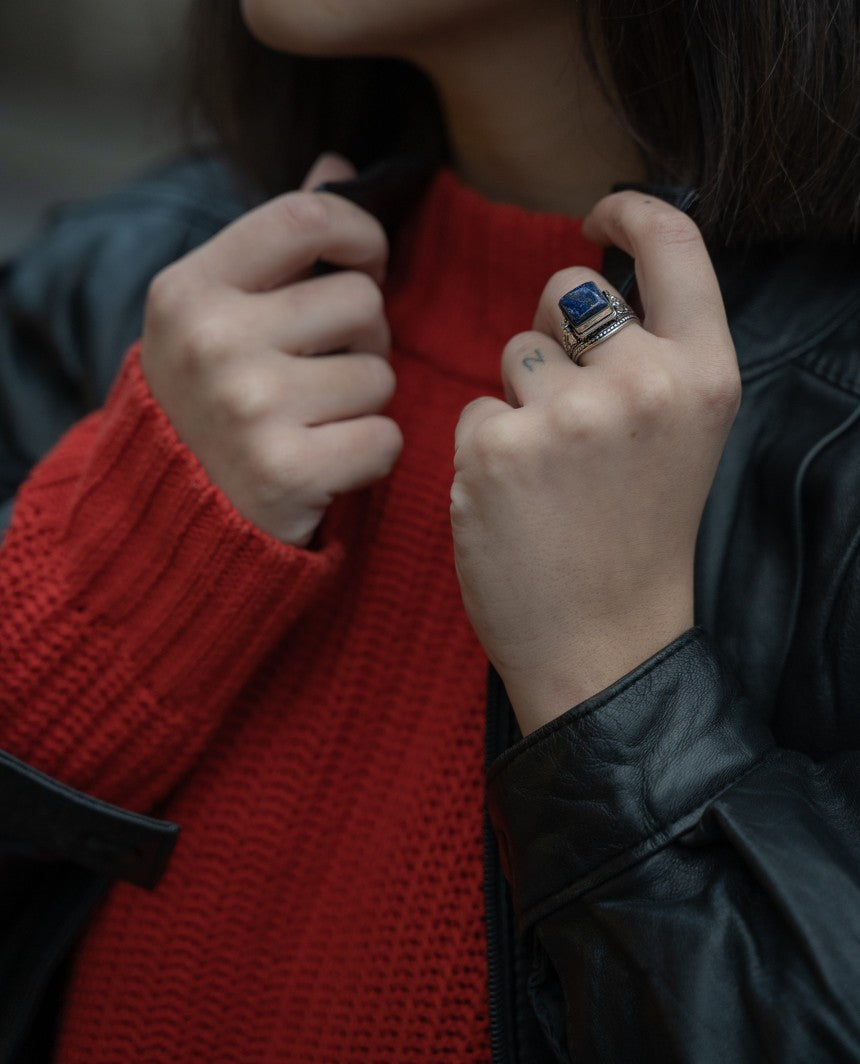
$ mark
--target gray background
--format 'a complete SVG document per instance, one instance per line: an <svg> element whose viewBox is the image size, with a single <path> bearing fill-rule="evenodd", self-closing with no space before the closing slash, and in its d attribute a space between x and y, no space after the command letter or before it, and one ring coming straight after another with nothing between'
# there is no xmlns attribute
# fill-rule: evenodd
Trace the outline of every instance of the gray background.
<svg viewBox="0 0 860 1064"><path fill-rule="evenodd" d="M177 152L181 141L174 103L180 56L180 38L188 0L2 0L0 7L0 258L5 258L34 230L48 205L92 195Z"/></svg>

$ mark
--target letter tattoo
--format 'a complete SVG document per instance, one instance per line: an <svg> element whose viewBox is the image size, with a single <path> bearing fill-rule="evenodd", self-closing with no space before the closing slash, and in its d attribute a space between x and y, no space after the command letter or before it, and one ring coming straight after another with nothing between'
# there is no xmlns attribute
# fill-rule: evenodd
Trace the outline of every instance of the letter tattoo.
<svg viewBox="0 0 860 1064"><path fill-rule="evenodd" d="M536 364L543 364L545 360L541 350L536 348L533 355L525 357L522 361L523 366L531 372L534 372L534 368Z"/></svg>

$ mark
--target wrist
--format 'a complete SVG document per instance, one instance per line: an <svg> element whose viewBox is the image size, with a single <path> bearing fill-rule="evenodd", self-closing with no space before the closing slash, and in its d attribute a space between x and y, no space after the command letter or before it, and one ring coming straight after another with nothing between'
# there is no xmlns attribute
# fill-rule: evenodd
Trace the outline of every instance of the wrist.
<svg viewBox="0 0 860 1064"><path fill-rule="evenodd" d="M552 656L528 668L497 667L516 715L522 734L526 735L609 687L673 641L694 625L691 609L653 621L648 625L616 626L605 632L591 631L587 639L578 638L556 648Z"/></svg>

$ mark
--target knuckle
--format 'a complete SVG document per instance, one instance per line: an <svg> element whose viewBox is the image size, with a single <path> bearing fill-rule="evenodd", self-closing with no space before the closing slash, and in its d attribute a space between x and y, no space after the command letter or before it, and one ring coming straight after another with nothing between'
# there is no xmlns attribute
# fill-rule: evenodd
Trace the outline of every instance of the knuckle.
<svg viewBox="0 0 860 1064"><path fill-rule="evenodd" d="M369 321L374 319L383 313L384 307L384 301L382 292L379 286L368 274L355 270L348 270L339 275L339 279L341 290L341 298L360 308L363 316Z"/></svg>
<svg viewBox="0 0 860 1064"><path fill-rule="evenodd" d="M600 427L594 403L584 399L577 391L567 389L558 391L549 401L546 414L551 436L556 438L575 439L591 435Z"/></svg>
<svg viewBox="0 0 860 1064"><path fill-rule="evenodd" d="M313 281L308 283L292 283L285 286L281 292L285 313L290 318L300 319L312 313L320 297Z"/></svg>
<svg viewBox="0 0 860 1064"><path fill-rule="evenodd" d="M501 417L489 417L476 426L471 436L470 451L475 461L485 470L491 473L509 465L519 449L517 434L510 424L508 419Z"/></svg>
<svg viewBox="0 0 860 1064"><path fill-rule="evenodd" d="M368 259L384 261L389 257L389 241L382 223L372 214L364 208L338 194L321 191L313 194L319 199L323 201L329 212L328 216L330 223L335 219L350 216L350 223L361 231L367 253Z"/></svg>
<svg viewBox="0 0 860 1064"><path fill-rule="evenodd" d="M371 355L366 357L366 373L370 383L371 392L377 397L380 402L386 402L393 396L396 386L396 374L387 360L381 357Z"/></svg>
<svg viewBox="0 0 860 1064"><path fill-rule="evenodd" d="M404 443L403 434L398 424L392 418L378 417L374 426L374 442L381 459L390 467L401 453Z"/></svg>
<svg viewBox="0 0 860 1064"><path fill-rule="evenodd" d="M653 365L647 366L640 365L627 381L625 390L626 408L638 421L648 422L661 420L677 401L679 388L675 378L667 368Z"/></svg>
<svg viewBox="0 0 860 1064"><path fill-rule="evenodd" d="M390 254L390 250L388 237L381 223L375 218L371 216L373 227L372 247L375 255L382 261L387 262Z"/></svg>
<svg viewBox="0 0 860 1064"><path fill-rule="evenodd" d="M533 331L519 333L510 338L503 348L501 362L503 367L513 368L521 363L523 359L534 354L534 350L541 342L545 342L545 337L541 334Z"/></svg>
<svg viewBox="0 0 860 1064"><path fill-rule="evenodd" d="M224 375L223 381L214 388L213 401L219 411L221 418L234 427L244 427L257 423L270 411L270 393L252 374Z"/></svg>
<svg viewBox="0 0 860 1064"><path fill-rule="evenodd" d="M463 517L470 510L470 494L462 482L462 478L458 472L453 479L450 490L449 501L449 511L452 518L456 521Z"/></svg>
<svg viewBox="0 0 860 1064"><path fill-rule="evenodd" d="M299 233L315 233L329 225L329 210L324 198L313 192L289 192L280 197L274 202L281 216L281 220L286 227Z"/></svg>
<svg viewBox="0 0 860 1064"><path fill-rule="evenodd" d="M377 320L377 331L374 340L375 346L371 348L387 363L387 358L390 356L392 344L392 336L390 327L384 315Z"/></svg>
<svg viewBox="0 0 860 1064"><path fill-rule="evenodd" d="M187 302L185 296L186 288L184 272L179 264L174 263L159 271L151 280L148 287L146 301L146 316L157 326L168 324L180 315Z"/></svg>
<svg viewBox="0 0 860 1064"><path fill-rule="evenodd" d="M662 205L656 209L648 210L643 225L643 233L646 238L664 246L683 246L701 242L701 234L695 222L682 212L667 206Z"/></svg>
<svg viewBox="0 0 860 1064"><path fill-rule="evenodd" d="M503 350L503 358L512 359L516 360L530 353L537 343L545 339L544 335L536 331L524 331L511 337L506 344Z"/></svg>
<svg viewBox="0 0 860 1064"><path fill-rule="evenodd" d="M741 400L742 388L739 371L734 366L724 371L713 372L707 375L701 385L701 402L704 410L718 421L732 420L736 414Z"/></svg>
<svg viewBox="0 0 860 1064"><path fill-rule="evenodd" d="M193 376L197 376L206 372L216 365L220 365L228 359L232 350L228 325L223 316L213 309L200 308L183 324L178 337L180 367Z"/></svg>
<svg viewBox="0 0 860 1064"><path fill-rule="evenodd" d="M250 445L247 460L248 476L256 496L264 504L271 505L283 502L290 497L297 498L303 497L307 493L308 465L305 442L301 433L285 433L280 431L258 433Z"/></svg>
<svg viewBox="0 0 860 1064"><path fill-rule="evenodd" d="M387 262L390 253L388 237L380 221L364 209L360 209L360 221L366 242L367 256L369 261L376 261ZM346 207L351 210L355 209L355 205L335 195L334 199L339 207Z"/></svg>

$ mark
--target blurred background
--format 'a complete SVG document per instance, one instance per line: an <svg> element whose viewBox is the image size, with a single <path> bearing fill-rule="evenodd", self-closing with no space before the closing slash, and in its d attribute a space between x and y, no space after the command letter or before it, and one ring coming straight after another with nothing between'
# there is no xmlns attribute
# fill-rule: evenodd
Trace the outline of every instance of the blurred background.
<svg viewBox="0 0 860 1064"><path fill-rule="evenodd" d="M181 56L181 33L189 0L4 0L0 5L0 260L28 238L49 205L93 195L179 150L181 139L175 104Z"/></svg>

